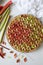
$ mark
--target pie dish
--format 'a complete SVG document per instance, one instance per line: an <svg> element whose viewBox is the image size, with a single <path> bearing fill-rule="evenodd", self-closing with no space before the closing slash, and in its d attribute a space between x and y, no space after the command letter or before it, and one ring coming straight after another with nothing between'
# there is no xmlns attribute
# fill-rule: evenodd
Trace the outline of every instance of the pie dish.
<svg viewBox="0 0 43 65"><path fill-rule="evenodd" d="M43 40L43 26L39 19L36 17L30 14L23 14L19 15L15 17L14 17L13 21L12 19L8 26L7 31L6 35L7 33L7 38L11 46L15 49L22 52L29 52L34 50L38 48L42 42Z"/></svg>

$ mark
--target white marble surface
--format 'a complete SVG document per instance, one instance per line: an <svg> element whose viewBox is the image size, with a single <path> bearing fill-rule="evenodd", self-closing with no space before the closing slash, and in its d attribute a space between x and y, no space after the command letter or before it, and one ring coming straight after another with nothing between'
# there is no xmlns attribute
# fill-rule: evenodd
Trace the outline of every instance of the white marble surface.
<svg viewBox="0 0 43 65"><path fill-rule="evenodd" d="M6 37L6 33L5 32L4 39L6 42L7 43L6 46L7 47L13 50L14 50L14 53L15 51L18 55L21 54L27 57L28 60L25 64L22 58L21 61L21 62L17 64L16 61L16 59L14 59L13 55L9 53L10 52L4 49L4 52L5 50L7 54L6 55L5 59L2 59L0 56L0 65L25 65L23 64L28 65L43 65L43 42L41 45L39 49L33 52L29 53L22 53L15 50L10 46L8 42ZM17 15L26 13L30 14L34 14L33 15L38 17L39 19L40 17L40 21L41 19L43 23L43 1L42 3L43 0L15 0L17 1L13 0L14 1L16 2L16 5L12 4L11 7L11 11L10 15L13 17L17 16ZM9 0L2 0L5 1L1 4L3 5ZM10 56L12 58L7 58ZM40 6L40 7L39 8L39 6Z"/></svg>

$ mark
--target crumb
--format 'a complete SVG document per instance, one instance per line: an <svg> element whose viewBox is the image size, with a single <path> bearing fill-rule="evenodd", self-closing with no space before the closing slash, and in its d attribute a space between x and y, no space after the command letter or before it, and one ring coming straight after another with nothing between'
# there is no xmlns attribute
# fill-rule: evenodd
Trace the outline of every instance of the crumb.
<svg viewBox="0 0 43 65"><path fill-rule="evenodd" d="M6 42L3 41L2 44L6 45Z"/></svg>
<svg viewBox="0 0 43 65"><path fill-rule="evenodd" d="M27 58L25 56L24 61L25 62L27 62Z"/></svg>
<svg viewBox="0 0 43 65"><path fill-rule="evenodd" d="M10 53L14 53L14 51L10 51Z"/></svg>
<svg viewBox="0 0 43 65"><path fill-rule="evenodd" d="M20 61L20 59L16 59L18 60L15 62L19 63Z"/></svg>
<svg viewBox="0 0 43 65"><path fill-rule="evenodd" d="M16 52L14 55L14 58L18 57L17 56Z"/></svg>

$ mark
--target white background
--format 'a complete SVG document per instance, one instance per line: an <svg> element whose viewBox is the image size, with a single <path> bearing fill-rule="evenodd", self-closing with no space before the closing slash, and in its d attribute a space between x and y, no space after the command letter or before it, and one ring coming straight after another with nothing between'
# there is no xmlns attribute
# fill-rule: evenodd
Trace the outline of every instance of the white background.
<svg viewBox="0 0 43 65"><path fill-rule="evenodd" d="M43 65L43 43L41 45L39 49L33 52L30 53L21 53L21 52L19 52L13 49L9 44L6 37L6 33L5 32L4 39L6 41L7 44L6 45L6 47L10 48L11 50L14 50L14 52L16 52L18 55L23 55L27 57L28 61L26 63L24 63L23 59L21 59L21 62L17 64L16 61L17 58L15 59L12 54L10 54L9 51L4 49L4 52L8 53L6 54L6 57L3 59L0 57L0 65L24 65L25 64L25 65ZM28 0L25 0L25 5L24 3L23 0L19 3L19 0L16 0L17 1L13 0L13 1L15 1L17 4L15 5L15 4L13 4L10 6L11 12L10 13L11 16L12 16L12 18L20 14L23 14L23 13L33 14L34 16L37 16L39 19L42 20L43 23L43 5L41 5L41 11L39 6L39 10L37 10L37 7L35 5L37 5L35 2L33 4L35 4L33 5L33 8L31 4L32 4L32 1L38 1L38 4L39 4L39 1L41 1L41 0L32 0L32 1L30 0L31 2L30 2L31 4L29 4ZM1 3L0 4L4 5L8 0L3 0L3 2ZM35 10L37 10L36 12ZM21 5L20 4L21 3ZM35 8L36 7L36 9ZM18 3L17 2L18 2ZM42 4L42 3L41 3ZM28 5L27 4L28 4Z"/></svg>

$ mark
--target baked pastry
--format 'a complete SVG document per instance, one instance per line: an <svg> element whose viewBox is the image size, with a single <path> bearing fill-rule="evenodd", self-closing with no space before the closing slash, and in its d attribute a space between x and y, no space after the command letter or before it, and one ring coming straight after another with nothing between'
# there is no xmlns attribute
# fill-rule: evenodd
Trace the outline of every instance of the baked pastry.
<svg viewBox="0 0 43 65"><path fill-rule="evenodd" d="M7 31L7 38L11 46L15 49L22 52L29 52L39 47L43 39L43 26L41 22L34 16L29 14L30 15L26 14L21 14L23 15L19 15L14 18L10 23L8 26Z"/></svg>

